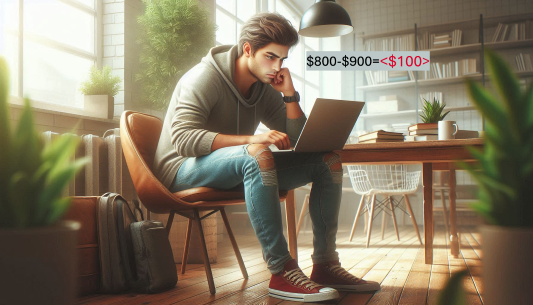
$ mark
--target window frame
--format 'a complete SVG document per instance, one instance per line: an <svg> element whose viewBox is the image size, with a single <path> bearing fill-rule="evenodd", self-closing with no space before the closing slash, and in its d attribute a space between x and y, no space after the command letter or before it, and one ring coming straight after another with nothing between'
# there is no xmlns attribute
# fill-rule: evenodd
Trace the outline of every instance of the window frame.
<svg viewBox="0 0 533 305"><path fill-rule="evenodd" d="M22 105L24 98L24 40L27 39L30 41L52 49L85 59L92 60L94 64L98 69L102 69L103 57L103 0L94 0L94 8L75 0L56 0L63 3L94 17L94 53L89 52L54 40L37 34L27 33L24 32L24 0L18 0L18 30L9 32L17 38L18 58L17 63L18 67L17 72L17 92L11 92L9 101L12 105ZM56 104L52 102L35 100L31 99L33 108L41 108L47 110L83 115L83 109L72 106Z"/></svg>

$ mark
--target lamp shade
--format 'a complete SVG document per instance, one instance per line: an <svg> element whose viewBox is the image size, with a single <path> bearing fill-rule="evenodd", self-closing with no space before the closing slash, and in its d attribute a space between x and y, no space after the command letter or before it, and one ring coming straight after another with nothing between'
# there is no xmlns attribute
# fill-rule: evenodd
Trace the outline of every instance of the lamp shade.
<svg viewBox="0 0 533 305"><path fill-rule="evenodd" d="M333 0L317 0L303 15L300 24L299 34L303 36L312 37L333 37L345 35L351 33L353 30L351 20L347 11Z"/></svg>

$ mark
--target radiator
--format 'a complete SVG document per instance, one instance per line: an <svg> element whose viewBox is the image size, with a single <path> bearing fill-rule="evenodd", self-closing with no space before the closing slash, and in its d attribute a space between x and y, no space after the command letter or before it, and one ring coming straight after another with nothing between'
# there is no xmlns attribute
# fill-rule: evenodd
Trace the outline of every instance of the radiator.
<svg viewBox="0 0 533 305"><path fill-rule="evenodd" d="M119 129L117 128L106 131L103 137L91 134L79 136L75 136L80 138L80 142L74 158L78 159L86 156L89 160L85 166L70 183L68 189L66 189L64 195L69 196L99 196L107 192L113 192L121 194L126 200L130 201L136 198L134 187L122 152L122 148L120 140ZM46 145L62 135L51 131L42 132L43 139Z"/></svg>
<svg viewBox="0 0 533 305"><path fill-rule="evenodd" d="M119 128L106 131L103 136L89 135L75 136L80 138L80 144L74 158L88 157L89 161L85 167L79 172L74 180L70 182L69 186L64 192L64 196L99 196L107 192L113 192L121 194L129 203L134 199L138 199L122 152ZM202 225L207 246L210 263L217 263L217 240L222 238L217 232L222 233L222 228L218 229L217 224L223 224L217 219L220 217L218 213L202 221ZM187 219L177 214L169 236L176 264L181 263L187 224ZM198 232L196 226L194 226L189 253L188 263L203 263L200 244L197 237ZM161 221L166 225L168 214L149 214L141 203L141 209L146 218ZM49 131L41 133L46 145L63 135Z"/></svg>

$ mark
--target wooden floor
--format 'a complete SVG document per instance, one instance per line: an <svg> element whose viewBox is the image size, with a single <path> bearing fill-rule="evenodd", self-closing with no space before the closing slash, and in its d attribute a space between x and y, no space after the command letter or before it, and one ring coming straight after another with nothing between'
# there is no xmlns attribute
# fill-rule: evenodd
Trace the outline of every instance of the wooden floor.
<svg viewBox="0 0 533 305"><path fill-rule="evenodd" d="M468 295L468 304L482 304L481 294L482 286L480 277L481 263L480 235L470 231L463 231L461 235L461 253L458 258L450 257L444 230L438 230L435 235L434 265L424 265L424 249L418 242L413 227L401 227L400 235L401 241L397 241L395 232L391 228L382 241L380 232L377 228L368 249L364 246L366 239L360 231L351 243L347 239L349 232L339 231L337 249L340 255L342 266L354 274L367 280L377 281L381 283L381 290L375 293L340 293L340 298L330 302L323 302L319 304L434 304L450 274L468 267L470 276L463 283ZM293 302L268 297L268 287L270 275L262 258L262 252L255 236L236 235L237 240L249 275L247 282L243 279L229 242L225 241L219 244L217 263L212 265L217 291L216 296L209 293L203 265L188 265L186 275L179 274L178 285L172 290L163 293L151 295L145 294L97 295L80 298L78 304L203 304L211 303L222 304L298 304ZM312 268L311 256L312 250L312 234L302 231L298 239L299 264L305 274L310 275Z"/></svg>

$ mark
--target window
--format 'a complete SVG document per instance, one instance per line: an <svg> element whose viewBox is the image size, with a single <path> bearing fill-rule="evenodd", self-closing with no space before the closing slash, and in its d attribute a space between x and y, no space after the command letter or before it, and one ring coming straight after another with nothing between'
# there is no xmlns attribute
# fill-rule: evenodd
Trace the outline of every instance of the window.
<svg viewBox="0 0 533 305"><path fill-rule="evenodd" d="M290 70L295 88L300 94L302 102L300 103L303 110L308 115L314 103L320 92L320 72L316 71L305 71L305 51L316 51L320 50L320 39L300 36L299 44L290 51L288 59L284 61L284 66ZM242 0L216 0L216 23L218 27L216 38L217 45L228 44L237 44L241 26L247 19L260 11L258 4L264 1ZM271 11L276 11L288 19L296 30L299 28L301 16L286 0L268 0L266 7ZM261 130L267 128L260 125Z"/></svg>
<svg viewBox="0 0 533 305"><path fill-rule="evenodd" d="M256 0L216 0L216 24L218 28L216 32L216 44L219 45L231 44L232 45L237 44L241 26L243 25L246 20L258 12Z"/></svg>
<svg viewBox="0 0 533 305"><path fill-rule="evenodd" d="M97 62L97 39L96 35L97 15L96 10L97 0L0 0L0 55L6 58L10 68L11 86L11 95L19 98L27 96L34 100L74 107L83 108L82 94L78 92L79 84L86 79L90 68Z"/></svg>

